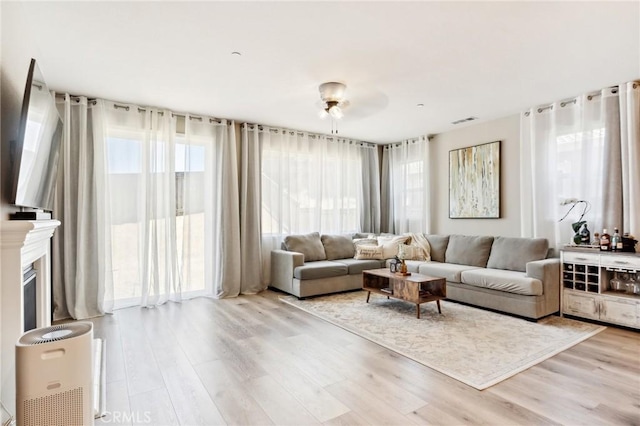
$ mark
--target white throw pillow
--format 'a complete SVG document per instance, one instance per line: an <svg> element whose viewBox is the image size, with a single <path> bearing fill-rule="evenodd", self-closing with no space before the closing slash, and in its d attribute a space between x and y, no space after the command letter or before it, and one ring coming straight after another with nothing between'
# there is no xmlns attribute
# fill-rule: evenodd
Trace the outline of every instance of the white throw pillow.
<svg viewBox="0 0 640 426"><path fill-rule="evenodd" d="M356 253L354 258L360 260L384 260L383 253L383 246L367 245L356 245Z"/></svg>
<svg viewBox="0 0 640 426"><path fill-rule="evenodd" d="M376 238L360 238L358 239L353 239L353 242L354 246L363 245L374 245L374 246L378 244Z"/></svg>
<svg viewBox="0 0 640 426"><path fill-rule="evenodd" d="M383 247L383 258L388 259L396 257L398 253L398 248L400 244L404 244L410 238L407 236L396 236L390 235L388 236L381 236L377 238L378 244Z"/></svg>

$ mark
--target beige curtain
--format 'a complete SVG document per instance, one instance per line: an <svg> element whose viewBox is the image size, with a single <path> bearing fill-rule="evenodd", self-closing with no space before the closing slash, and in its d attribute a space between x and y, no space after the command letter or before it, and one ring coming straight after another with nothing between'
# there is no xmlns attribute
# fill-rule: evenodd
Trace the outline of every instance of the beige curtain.
<svg viewBox="0 0 640 426"><path fill-rule="evenodd" d="M97 192L98 184L103 192L109 192L108 187L102 184L103 180L95 176L102 174L104 157L103 118L102 107L84 97L72 97L68 94L57 100L59 110L63 118L64 128L61 150L61 160L54 211L54 217L62 222L60 228L53 236L53 288L54 320L70 317L76 319L88 318L111 312L113 308L113 291L111 275L112 269L109 234L97 225L106 218L108 211Z"/></svg>
<svg viewBox="0 0 640 426"><path fill-rule="evenodd" d="M221 298L239 296L241 289L241 275L240 222L238 186L238 174L236 136L234 123L225 121L226 127L221 129L220 137L216 141L216 149L220 154L218 158L222 161L216 163L219 175L218 182L220 194L216 211L220 214L216 232L220 237L214 237L217 242L217 248L214 252L214 260L217 265L214 283L214 296Z"/></svg>
<svg viewBox="0 0 640 426"><path fill-rule="evenodd" d="M640 124L640 82L636 81L620 85L620 120L621 130L620 134L622 169L622 195L623 229L631 233L636 239L640 239ZM640 246L636 246L636 250L640 252Z"/></svg>
<svg viewBox="0 0 640 426"><path fill-rule="evenodd" d="M241 147L240 176L240 218L241 276L240 293L245 294L254 294L266 288L262 267L261 218L261 155L260 138L258 132L248 132L243 124Z"/></svg>

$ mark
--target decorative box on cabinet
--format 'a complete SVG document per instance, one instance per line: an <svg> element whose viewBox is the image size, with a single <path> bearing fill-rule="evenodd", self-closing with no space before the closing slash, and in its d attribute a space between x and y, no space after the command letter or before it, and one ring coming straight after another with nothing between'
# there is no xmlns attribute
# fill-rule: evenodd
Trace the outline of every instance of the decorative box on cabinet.
<svg viewBox="0 0 640 426"><path fill-rule="evenodd" d="M580 249L566 249L561 252L562 268L562 314L570 315L635 328L640 328L640 295L636 295L613 291L609 287L609 282L614 271L633 273L640 271L640 255L633 253L605 253L596 251Z"/></svg>

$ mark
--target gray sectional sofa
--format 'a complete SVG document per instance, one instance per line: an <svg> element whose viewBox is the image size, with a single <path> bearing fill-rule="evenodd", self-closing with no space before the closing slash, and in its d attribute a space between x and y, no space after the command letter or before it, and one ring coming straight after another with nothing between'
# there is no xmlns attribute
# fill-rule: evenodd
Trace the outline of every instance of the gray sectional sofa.
<svg viewBox="0 0 640 426"><path fill-rule="evenodd" d="M559 311L559 274L560 262L558 258L547 258L548 244L546 239L452 235L425 235L430 247L430 260L406 260L409 271L437 277L445 277L447 281L447 299L453 300L533 319L538 319ZM361 271L384 267L389 260L382 259L354 260L355 247L346 236L331 236L314 233L302 236L290 236L285 239L282 250L276 250L271 252L271 286L301 298L362 288Z"/></svg>

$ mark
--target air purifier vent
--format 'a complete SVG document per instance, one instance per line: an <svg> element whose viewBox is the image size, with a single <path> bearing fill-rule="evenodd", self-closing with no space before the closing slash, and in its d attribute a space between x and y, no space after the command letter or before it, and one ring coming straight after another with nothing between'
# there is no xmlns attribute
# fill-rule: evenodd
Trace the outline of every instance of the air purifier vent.
<svg viewBox="0 0 640 426"><path fill-rule="evenodd" d="M83 400L84 396L82 387L74 389L23 401L24 407L24 424L29 425L70 426L76 425L78 426L83 425Z"/></svg>
<svg viewBox="0 0 640 426"><path fill-rule="evenodd" d="M19 344L28 346L59 341L76 337L88 332L92 329L91 323L77 322L79 323L71 323L36 329L22 336L19 340Z"/></svg>

